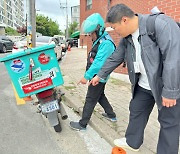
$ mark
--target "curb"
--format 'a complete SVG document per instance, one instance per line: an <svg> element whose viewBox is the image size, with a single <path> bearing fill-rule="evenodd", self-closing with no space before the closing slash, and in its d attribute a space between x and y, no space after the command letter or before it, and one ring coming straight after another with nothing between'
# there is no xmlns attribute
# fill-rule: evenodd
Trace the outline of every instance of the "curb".
<svg viewBox="0 0 180 154"><path fill-rule="evenodd" d="M101 137L102 137L112 146L114 146L113 142L115 138L118 138L119 136L119 134L112 128L108 125L107 126L108 121L101 116L99 113L95 112L93 112L93 113L90 120L89 125L93 127L98 133ZM63 97L64 101L63 101L66 106L73 108L75 112L79 114L81 117L83 110L83 104L77 96L70 94L68 90L67 90L63 87L61 87L61 90L66 93L65 94ZM103 119L106 120L106 122L104 121L103 120ZM72 97L73 99L73 100L71 99Z"/></svg>
<svg viewBox="0 0 180 154"><path fill-rule="evenodd" d="M103 118L102 117L99 112L93 112L93 113L89 122L89 125L103 138L113 147L115 146L113 142L113 140L122 137L114 129L107 124L109 123L113 123ZM81 116L82 115L83 107L84 106L82 101L78 96L73 94L70 91L66 90L62 85L60 88L65 94L63 97L63 103L68 106L68 107L73 108L74 112ZM142 145L138 154L145 154L143 153L150 154L156 154L150 150L146 146ZM137 154L137 152L134 152L130 150L126 149L127 154ZM113 124L116 125L116 123ZM88 127L87 128L88 130Z"/></svg>

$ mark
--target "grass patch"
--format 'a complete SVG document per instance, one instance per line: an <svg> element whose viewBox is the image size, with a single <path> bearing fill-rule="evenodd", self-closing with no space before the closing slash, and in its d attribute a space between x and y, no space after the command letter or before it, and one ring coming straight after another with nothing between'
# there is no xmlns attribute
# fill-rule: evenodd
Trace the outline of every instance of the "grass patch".
<svg viewBox="0 0 180 154"><path fill-rule="evenodd" d="M72 82L70 82L68 83L74 85L74 83Z"/></svg>
<svg viewBox="0 0 180 154"><path fill-rule="evenodd" d="M77 87L73 86L65 86L63 87L67 90L75 89Z"/></svg>
<svg viewBox="0 0 180 154"><path fill-rule="evenodd" d="M113 124L112 122L112 125L115 131L116 129L116 132L118 128L117 123L118 122L114 122Z"/></svg>
<svg viewBox="0 0 180 154"><path fill-rule="evenodd" d="M111 83L115 85L119 85L124 86L130 85L124 81L119 80L111 77L110 80Z"/></svg>

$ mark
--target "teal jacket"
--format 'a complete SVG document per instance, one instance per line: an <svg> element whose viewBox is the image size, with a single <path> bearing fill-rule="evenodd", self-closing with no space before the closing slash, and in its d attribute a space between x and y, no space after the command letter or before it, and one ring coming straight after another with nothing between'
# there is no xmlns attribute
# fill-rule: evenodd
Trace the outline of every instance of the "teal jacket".
<svg viewBox="0 0 180 154"><path fill-rule="evenodd" d="M107 58L114 52L115 48L115 46L112 39L108 33L107 32L103 32L105 33L93 43L92 47L98 43L98 41L100 41L100 45L99 45L97 53L95 58L89 69L85 72L84 78L87 80L91 80L94 76L95 75L98 73L104 64ZM104 80L100 80L100 82L106 82L108 80L109 76Z"/></svg>

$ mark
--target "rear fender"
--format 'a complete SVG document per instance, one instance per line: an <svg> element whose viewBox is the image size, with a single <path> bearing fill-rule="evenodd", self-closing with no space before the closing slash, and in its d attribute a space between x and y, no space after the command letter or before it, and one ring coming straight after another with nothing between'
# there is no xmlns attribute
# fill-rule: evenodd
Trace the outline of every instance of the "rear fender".
<svg viewBox="0 0 180 154"><path fill-rule="evenodd" d="M57 111L53 111L55 112L51 112L47 114L47 117L49 122L52 127L58 125L59 124L58 113Z"/></svg>

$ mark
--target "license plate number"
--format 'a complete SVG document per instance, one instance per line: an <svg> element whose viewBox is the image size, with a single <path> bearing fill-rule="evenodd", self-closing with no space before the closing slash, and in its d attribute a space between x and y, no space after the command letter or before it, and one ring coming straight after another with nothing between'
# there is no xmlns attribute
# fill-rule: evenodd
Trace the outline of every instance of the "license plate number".
<svg viewBox="0 0 180 154"><path fill-rule="evenodd" d="M42 111L43 113L47 113L55 111L59 109L59 106L57 100L53 100L55 101L52 101L48 103L42 105Z"/></svg>

